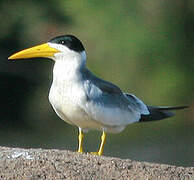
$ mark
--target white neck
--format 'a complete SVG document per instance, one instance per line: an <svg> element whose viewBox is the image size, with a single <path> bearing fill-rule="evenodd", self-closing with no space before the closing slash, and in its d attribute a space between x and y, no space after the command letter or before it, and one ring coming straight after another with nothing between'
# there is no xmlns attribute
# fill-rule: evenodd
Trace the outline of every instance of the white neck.
<svg viewBox="0 0 194 180"><path fill-rule="evenodd" d="M55 64L53 70L53 81L57 81L62 80L62 81L67 80L69 81L78 78L77 76L79 76L80 72L81 69L85 68L86 64L86 55L85 51L78 53L74 51L69 51L69 52L65 54L60 52L61 53L56 53L54 58L53 59L55 60Z"/></svg>

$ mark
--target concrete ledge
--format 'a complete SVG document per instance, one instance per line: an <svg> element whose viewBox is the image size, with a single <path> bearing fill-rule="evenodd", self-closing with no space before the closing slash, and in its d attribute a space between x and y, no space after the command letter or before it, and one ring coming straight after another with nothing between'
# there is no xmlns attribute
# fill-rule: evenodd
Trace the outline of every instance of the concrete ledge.
<svg viewBox="0 0 194 180"><path fill-rule="evenodd" d="M194 179L194 167L188 167L186 168L167 165L132 161L128 159L122 159L102 156L100 157L88 154L80 154L64 150L60 150L28 149L14 148L0 147L0 179L2 180L6 179L29 180L43 179L47 180L62 179L77 179L90 180L113 179L148 180L155 180L159 179L164 180L190 180Z"/></svg>

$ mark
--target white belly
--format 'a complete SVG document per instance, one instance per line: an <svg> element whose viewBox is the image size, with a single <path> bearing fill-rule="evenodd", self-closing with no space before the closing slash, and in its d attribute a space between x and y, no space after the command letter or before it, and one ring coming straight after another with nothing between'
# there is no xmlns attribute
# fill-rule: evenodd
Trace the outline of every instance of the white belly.
<svg viewBox="0 0 194 180"><path fill-rule="evenodd" d="M70 90L63 90L63 91L56 88L55 89L53 85L50 90L49 96L49 100L53 108L59 117L68 123L82 128L83 129L95 129L102 130L102 125L101 123L94 120L81 108L80 102L82 102L82 103L87 100L86 99L84 95L80 90L81 89L77 90L75 88Z"/></svg>
<svg viewBox="0 0 194 180"><path fill-rule="evenodd" d="M84 97L83 96L78 99L77 100L75 94L71 93L64 94L64 90L63 92L63 96L59 91L58 93L57 89L52 86L49 95L49 100L53 108L57 114L60 118L68 123L76 126L81 128L86 131L91 130L89 129L94 129L102 131L104 131L112 133L117 133L122 131L125 127L126 126L111 126L105 125L101 122L94 119L85 112L79 103L81 100L83 104L83 102L86 101Z"/></svg>
<svg viewBox="0 0 194 180"><path fill-rule="evenodd" d="M75 64L73 59L65 61L59 61L55 62L55 65L53 71L53 82L50 91L49 96L49 100L53 108L59 117L68 123L76 126L86 130L89 129L94 129L102 131L111 132L116 133L122 131L126 125L120 124L107 124L104 120L105 116L102 111L100 116L95 116L99 109L92 103L87 103L87 95L83 81L82 76L82 72L71 66L76 66L76 62Z"/></svg>

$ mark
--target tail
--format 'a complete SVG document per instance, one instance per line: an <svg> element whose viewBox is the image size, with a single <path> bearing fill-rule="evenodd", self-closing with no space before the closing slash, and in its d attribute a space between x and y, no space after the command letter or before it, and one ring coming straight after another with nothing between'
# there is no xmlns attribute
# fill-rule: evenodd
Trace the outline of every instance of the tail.
<svg viewBox="0 0 194 180"><path fill-rule="evenodd" d="M146 115L141 115L140 121L138 122L143 122L154 121L164 119L169 117L174 116L174 113L170 111L174 110L178 110L186 108L188 108L188 106L181 106L173 107L163 106L165 107L157 106L147 106L148 110L149 110L150 114Z"/></svg>

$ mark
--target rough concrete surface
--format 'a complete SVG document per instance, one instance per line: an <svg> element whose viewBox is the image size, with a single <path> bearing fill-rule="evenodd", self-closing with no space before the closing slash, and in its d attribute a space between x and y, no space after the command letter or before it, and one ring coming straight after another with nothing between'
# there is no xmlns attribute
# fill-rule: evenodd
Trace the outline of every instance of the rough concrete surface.
<svg viewBox="0 0 194 180"><path fill-rule="evenodd" d="M187 168L168 165L132 161L128 159L123 159L101 156L101 157L93 155L87 154L81 154L64 150L54 150L32 149L26 149L14 148L0 147L0 179L4 180L5 179L29 180L44 179L50 180L61 179L76 179L91 180L110 179L115 180L119 179L140 180L155 180L159 179L166 180L190 180L194 179L194 167L187 167Z"/></svg>

